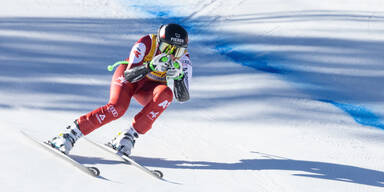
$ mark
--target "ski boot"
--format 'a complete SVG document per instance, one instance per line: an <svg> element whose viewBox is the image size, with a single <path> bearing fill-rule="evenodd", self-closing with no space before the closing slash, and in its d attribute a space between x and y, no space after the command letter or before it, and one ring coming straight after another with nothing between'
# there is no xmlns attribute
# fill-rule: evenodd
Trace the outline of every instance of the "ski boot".
<svg viewBox="0 0 384 192"><path fill-rule="evenodd" d="M72 149L76 141L83 136L82 132L79 129L75 121L74 123L66 128L67 129L64 133L60 133L59 136L53 138L52 140L48 141L48 142L51 146L68 155L70 150Z"/></svg>
<svg viewBox="0 0 384 192"><path fill-rule="evenodd" d="M138 137L138 133L136 131L133 127L129 127L131 128L118 133L118 135L108 144L119 153L116 154L129 156L131 153L132 148L134 147L135 141Z"/></svg>

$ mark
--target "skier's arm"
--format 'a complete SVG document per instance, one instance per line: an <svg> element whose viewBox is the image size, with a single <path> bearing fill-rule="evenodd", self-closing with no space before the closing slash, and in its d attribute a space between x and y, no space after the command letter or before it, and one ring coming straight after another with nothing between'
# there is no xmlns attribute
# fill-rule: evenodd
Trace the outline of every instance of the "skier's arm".
<svg viewBox="0 0 384 192"><path fill-rule="evenodd" d="M189 100L190 99L189 88L189 83L192 77L192 64L189 58L189 56L188 54L179 59L182 64L183 70L183 75L181 79L175 79L174 81L174 85L173 90L175 97L176 100L180 102L185 102Z"/></svg>
<svg viewBox="0 0 384 192"><path fill-rule="evenodd" d="M167 54L160 54L155 57L154 57L150 63L146 62L141 65L132 68L125 71L124 74L126 80L132 83L134 83L144 78L149 72L154 71L165 72L168 68L168 60L171 59L165 55ZM164 57L166 57L166 60L164 60Z"/></svg>
<svg viewBox="0 0 384 192"><path fill-rule="evenodd" d="M151 54L152 40L150 35L146 35L138 40L134 45L131 50L129 58L125 60L128 61L128 65L127 69L124 73L125 79L130 82L133 83L137 82L144 78L148 73L154 70L158 70L159 67L155 69L156 65L158 65L158 63L156 63L151 66L146 62L144 62L144 58L149 54ZM153 60L157 59L160 60L156 56Z"/></svg>
<svg viewBox="0 0 384 192"><path fill-rule="evenodd" d="M149 71L147 66L145 66L144 62L144 58L148 53L150 49L151 43L151 39L149 35L147 35L141 38L135 43L130 52L129 58L125 60L128 61L128 65L127 69L124 73L124 76L126 80L132 83L136 82L142 79Z"/></svg>
<svg viewBox="0 0 384 192"><path fill-rule="evenodd" d="M124 74L125 78L128 82L133 83L140 81L142 79L151 71L147 64L145 62L145 64L135 67L132 68L125 71Z"/></svg>
<svg viewBox="0 0 384 192"><path fill-rule="evenodd" d="M190 98L189 91L184 80L185 78L185 76L182 76L184 77L180 80L174 80L174 90L173 90L176 100L180 102L185 102L189 100Z"/></svg>

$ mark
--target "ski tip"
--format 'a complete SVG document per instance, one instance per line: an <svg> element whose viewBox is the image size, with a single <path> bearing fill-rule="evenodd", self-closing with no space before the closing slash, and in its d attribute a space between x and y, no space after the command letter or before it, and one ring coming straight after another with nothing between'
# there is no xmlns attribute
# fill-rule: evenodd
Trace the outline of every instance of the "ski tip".
<svg viewBox="0 0 384 192"><path fill-rule="evenodd" d="M163 177L164 176L162 172L158 170L152 170L151 172L158 177L162 179Z"/></svg>
<svg viewBox="0 0 384 192"><path fill-rule="evenodd" d="M93 176L97 177L100 176L100 170L96 167L87 167L87 169L91 172Z"/></svg>

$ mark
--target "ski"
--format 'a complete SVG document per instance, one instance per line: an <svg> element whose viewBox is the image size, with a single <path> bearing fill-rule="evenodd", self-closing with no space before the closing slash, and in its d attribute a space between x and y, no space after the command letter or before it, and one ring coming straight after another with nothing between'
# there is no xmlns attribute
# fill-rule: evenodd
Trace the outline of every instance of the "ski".
<svg viewBox="0 0 384 192"><path fill-rule="evenodd" d="M85 140L94 145L105 151L110 153L119 158L129 165L131 165L137 168L154 177L158 179L166 181L163 178L163 174L161 171L157 170L151 170L144 166L138 163L131 158L125 155L119 155L118 152L109 145L107 144L102 145L91 140L87 138L85 138Z"/></svg>
<svg viewBox="0 0 384 192"><path fill-rule="evenodd" d="M25 132L20 130L20 131L22 134L23 135L31 141L38 146L39 146L53 154L57 157L69 163L80 170L81 171L86 174L94 177L98 177L100 174L100 172L98 168L94 167L87 167L85 166L73 159L69 156L63 153L57 149L53 147L47 142L42 142L30 135Z"/></svg>

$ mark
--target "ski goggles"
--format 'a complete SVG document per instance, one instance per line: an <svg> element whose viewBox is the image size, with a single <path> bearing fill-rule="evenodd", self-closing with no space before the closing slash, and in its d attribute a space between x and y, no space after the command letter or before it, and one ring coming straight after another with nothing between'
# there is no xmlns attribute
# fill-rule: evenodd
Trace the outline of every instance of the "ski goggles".
<svg viewBox="0 0 384 192"><path fill-rule="evenodd" d="M172 55L177 58L179 58L185 54L186 48L182 47L177 47L179 46L174 45L164 42L160 42L159 49L162 53L164 53L168 55Z"/></svg>

